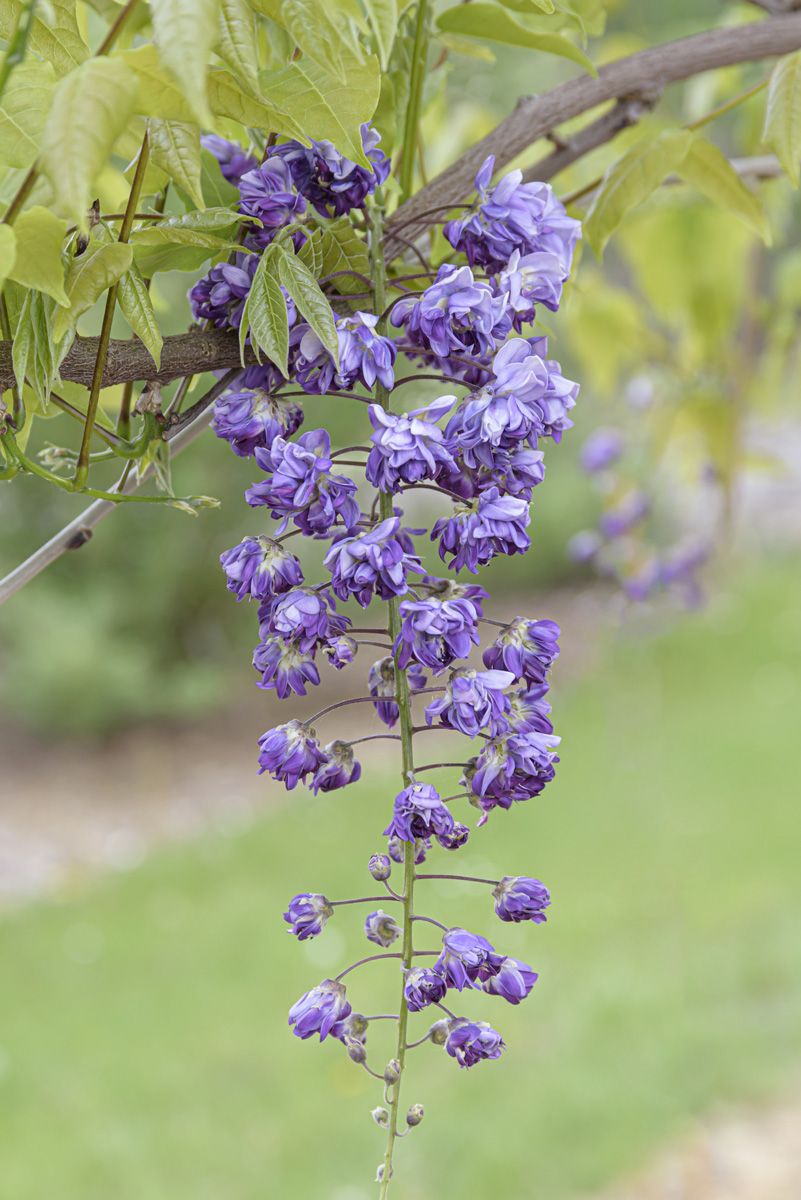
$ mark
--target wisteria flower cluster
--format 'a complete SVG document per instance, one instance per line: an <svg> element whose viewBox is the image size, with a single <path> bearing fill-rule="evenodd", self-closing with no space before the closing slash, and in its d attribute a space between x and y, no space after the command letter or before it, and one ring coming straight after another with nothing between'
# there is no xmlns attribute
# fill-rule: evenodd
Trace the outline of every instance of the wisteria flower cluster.
<svg viewBox="0 0 801 1200"><path fill-rule="evenodd" d="M546 340L531 328L540 305L557 310L580 229L545 184L523 184L517 171L492 184L494 162L489 158L476 176L477 200L468 214L444 225L455 257L429 273L427 286L411 292L401 274L386 281L396 295L387 307L380 243L372 239L374 311L359 311L343 296L331 295L337 314L338 364L289 303L291 397L273 365L249 368L217 402L213 429L237 454L253 461L254 481L244 496L252 510L267 510L275 524L269 532L256 530L220 557L230 591L257 604L259 642L252 654L258 685L283 700L321 684L321 663L342 671L373 647L383 652L363 667L364 693L279 724L259 738L259 770L292 790L302 783L316 793L342 789L361 778L354 747L375 738L395 741L401 749L400 788L376 835L384 838L367 865L380 895L331 900L319 892L301 892L289 901L283 920L301 942L321 935L340 907L365 904L364 937L377 950L308 990L290 1009L288 1021L296 1037L339 1040L352 1060L384 1082L384 1098L372 1116L388 1135L378 1179L390 1179L394 1141L421 1122L422 1106L412 1104L402 1124L399 1095L410 1049L426 1043L440 1046L464 1069L501 1056L506 1043L490 1023L460 1011L462 994L480 992L518 1006L533 990L538 972L482 935L419 913L415 886L429 878L467 880L487 888L501 923L544 923L551 896L545 884L525 874L492 879L416 869L430 855L463 850L472 833L460 804L473 805L481 828L493 812L536 798L554 776L558 755L548 696L550 670L559 653L559 627L551 620L522 616L500 622L486 615L487 591L462 577L497 557L528 551L532 492L544 480L544 447L570 430L578 388L548 356ZM195 315L222 327L237 328L259 253L289 223L301 241L309 208L324 220L364 210L369 228L389 166L373 129L363 128L363 142L371 170L342 158L329 143L275 145L262 164L217 139L206 144L240 192L242 212L259 219L249 256L210 271L189 293ZM367 406L366 446L348 448L344 474L325 428L300 431L304 415L293 396L362 389ZM376 956L401 968L397 1013L369 1016L353 1010L343 979ZM461 792L448 796L423 772L453 768L453 764L417 763L417 734L430 728L471 742L461 765ZM428 573L425 530L407 525L403 494L421 487L435 491L442 509L427 533L448 573ZM449 382L439 399L403 410L395 401L396 371L403 362L405 384L420 361ZM379 731L324 742L316 730L337 708L351 704L372 706ZM395 1054L380 1071L367 1063L376 1020L390 1020L398 1027ZM294 554L291 537L323 544L312 581L307 578L309 554ZM410 1038L410 1019L426 1010L435 1018L422 1037ZM436 945L418 944L418 936L434 930ZM364 608L377 618L364 628Z"/></svg>

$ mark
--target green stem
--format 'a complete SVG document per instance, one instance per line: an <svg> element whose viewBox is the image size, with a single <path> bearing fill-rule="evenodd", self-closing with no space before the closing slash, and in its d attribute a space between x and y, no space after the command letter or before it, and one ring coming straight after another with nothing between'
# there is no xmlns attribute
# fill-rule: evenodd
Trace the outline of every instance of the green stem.
<svg viewBox="0 0 801 1200"><path fill-rule="evenodd" d="M392 1170L393 1151L398 1131L399 1100L407 1047L408 1008L403 988L401 984L396 1058L400 1066L400 1077L392 1090L381 1186L379 1200L383 1200L388 1194ZM399 711L399 727L402 765L401 774L403 788L408 785L413 768L413 726L409 686L406 673L395 664L396 695ZM401 963L404 972L412 967L414 955L413 931L415 868L415 854L413 842L404 845L404 881L401 899L403 932ZM383 213L378 205L372 212L371 249L374 311L381 314L386 306L386 275L383 254ZM393 597L388 603L390 641L394 643L400 632L399 600ZM379 495L379 509L382 520L393 516L393 495L382 491ZM387 389L380 385L376 386L376 400L386 408L390 408L390 396ZM378 328L383 331L383 321Z"/></svg>
<svg viewBox="0 0 801 1200"><path fill-rule="evenodd" d="M415 162L422 95L428 52L427 22L428 18L428 0L418 0L416 16L409 95L405 119L400 175L401 201L407 200L413 191Z"/></svg>
<svg viewBox="0 0 801 1200"><path fill-rule="evenodd" d="M85 487L88 478L90 443L95 423L106 362L118 292L117 282L108 291L99 340L97 356L95 362L83 434L73 484L76 491ZM129 237L142 188L149 155L149 136L145 133L118 239L119 243L126 243Z"/></svg>

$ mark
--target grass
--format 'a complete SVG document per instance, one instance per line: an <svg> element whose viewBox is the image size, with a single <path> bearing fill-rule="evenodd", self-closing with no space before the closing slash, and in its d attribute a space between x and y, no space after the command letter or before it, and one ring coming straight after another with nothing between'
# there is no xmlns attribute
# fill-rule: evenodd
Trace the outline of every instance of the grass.
<svg viewBox="0 0 801 1200"><path fill-rule="evenodd" d="M797 570L776 566L662 637L621 636L595 673L558 700L564 763L546 798L493 819L458 859L464 870L539 874L555 891L552 918L545 927L525 929L497 924L482 890L421 883L421 909L476 929L538 967L542 977L528 1003L516 1009L480 996L465 998L464 1008L488 1017L504 1032L509 1050L501 1061L466 1073L430 1045L414 1051L403 1100L424 1102L427 1119L399 1149L397 1200L487 1196L563 1200L607 1181L686 1128L696 1115L737 1099L765 1097L790 1082L801 1059L801 959L798 954L797 763L801 628ZM361 952L357 911L340 909L322 938L300 947L283 932L280 911L292 892L308 888L345 896L378 843L394 784L372 773L357 789L317 799L299 793L240 835L216 836L164 851L125 877L100 882L79 897L32 907L0 924L3 985L0 995L0 1123L4 1143L1 1200L220 1200L367 1200L383 1140L367 1115L379 1098L374 1084L333 1044L299 1043L285 1029L285 1010L299 993ZM350 978L351 999L362 1010L391 1011L398 981L391 967L371 963ZM375 1064L390 1056L385 1022L369 1038Z"/></svg>

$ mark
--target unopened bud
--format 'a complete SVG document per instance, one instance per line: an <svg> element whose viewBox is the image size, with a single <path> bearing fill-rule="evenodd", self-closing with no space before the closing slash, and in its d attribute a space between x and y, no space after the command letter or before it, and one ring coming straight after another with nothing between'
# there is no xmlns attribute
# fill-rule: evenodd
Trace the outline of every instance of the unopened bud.
<svg viewBox="0 0 801 1200"><path fill-rule="evenodd" d="M390 858L386 855L382 854L375 854L369 859L368 870L374 880L381 882L388 880L391 874L392 866Z"/></svg>
<svg viewBox="0 0 801 1200"><path fill-rule="evenodd" d="M362 1042L355 1038L345 1036L344 1041L348 1054L352 1061L360 1064L366 1062L366 1051Z"/></svg>
<svg viewBox="0 0 801 1200"><path fill-rule="evenodd" d="M389 1113L387 1109L383 1107L378 1107L373 1110L372 1111L371 1115L376 1124L382 1127L386 1127L389 1122Z"/></svg>
<svg viewBox="0 0 801 1200"><path fill-rule="evenodd" d="M408 1126L413 1127L419 1125L423 1119L424 1115L424 1106L418 1103L411 1106L407 1112L406 1121Z"/></svg>
<svg viewBox="0 0 801 1200"><path fill-rule="evenodd" d="M380 1163L377 1169L376 1177L375 1181L379 1183L383 1182L385 1174L385 1163ZM391 1179L393 1174L393 1170L390 1166L389 1178Z"/></svg>
<svg viewBox="0 0 801 1200"><path fill-rule="evenodd" d="M401 1071L400 1063L397 1059L393 1059L388 1062L384 1072L384 1080L387 1085L394 1085L400 1079Z"/></svg>
<svg viewBox="0 0 801 1200"><path fill-rule="evenodd" d="M430 1027L428 1036L432 1043L436 1045L444 1045L449 1035L450 1019L442 1019Z"/></svg>

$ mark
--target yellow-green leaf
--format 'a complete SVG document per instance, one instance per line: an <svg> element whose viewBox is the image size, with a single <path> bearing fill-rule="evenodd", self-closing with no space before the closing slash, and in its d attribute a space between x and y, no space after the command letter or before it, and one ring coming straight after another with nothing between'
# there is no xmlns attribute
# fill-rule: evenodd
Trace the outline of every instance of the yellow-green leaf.
<svg viewBox="0 0 801 1200"><path fill-rule="evenodd" d="M0 228L0 288L5 282L13 268L16 256L16 237L13 227L3 224Z"/></svg>
<svg viewBox="0 0 801 1200"><path fill-rule="evenodd" d="M196 206L201 209L205 207L201 183L201 151L199 131L195 125L152 118L148 123L151 160L180 188L185 192Z"/></svg>
<svg viewBox="0 0 801 1200"><path fill-rule="evenodd" d="M518 22L502 5L491 0L478 0L469 4L460 4L446 10L438 17L437 26L444 32L454 33L521 47L566 58L578 64L593 75L598 74L594 64L578 47L560 34L535 32Z"/></svg>
<svg viewBox="0 0 801 1200"><path fill-rule="evenodd" d="M364 6L372 33L375 47L382 69L387 70L392 49L397 31L398 19L398 0L363 0Z"/></svg>
<svg viewBox="0 0 801 1200"><path fill-rule="evenodd" d="M179 87L161 64L156 49L152 44L124 51L115 57L128 65L137 75L138 85L134 110L141 115L187 123L194 123L195 119L192 107L182 93Z"/></svg>
<svg viewBox="0 0 801 1200"><path fill-rule="evenodd" d="M246 0L221 0L218 21L218 53L237 77L241 78L251 91L258 93L258 58L256 25L253 11Z"/></svg>
<svg viewBox="0 0 801 1200"><path fill-rule="evenodd" d="M599 259L608 240L629 211L646 200L670 173L676 171L689 149L694 135L684 130L672 130L639 141L608 169L595 195L592 205L584 223L584 234Z"/></svg>
<svg viewBox="0 0 801 1200"><path fill-rule="evenodd" d="M215 114L228 118L246 126L278 131L307 142L303 129L303 113L299 115L300 124L279 104L274 104L268 95L265 101L251 96L242 89L233 75L223 70L212 70L208 78L208 92L210 105Z"/></svg>
<svg viewBox="0 0 801 1200"><path fill-rule="evenodd" d="M50 296L60 305L68 305L69 301L65 291L63 253L67 223L42 206L35 206L21 213L14 225L17 238L17 261L8 276L23 286L40 291Z"/></svg>
<svg viewBox="0 0 801 1200"><path fill-rule="evenodd" d="M365 281L356 275L337 273L351 271L363 276L369 276L370 266L367 250L364 242L358 235L348 219L343 217L325 224L321 230L322 263L319 275L338 275L332 282L333 286L343 294L365 291Z"/></svg>
<svg viewBox="0 0 801 1200"><path fill-rule="evenodd" d="M308 60L295 61L279 71L272 72L263 80L262 89L266 100L273 103L300 123L308 136L320 140L329 139L339 151L354 161L369 167L361 142L360 125L372 117L378 102L380 87L380 72L377 58L370 56L361 64L354 62L349 68L346 82L341 82L317 64Z"/></svg>
<svg viewBox="0 0 801 1200"><path fill-rule="evenodd" d="M220 0L151 0L150 4L155 41L161 61L178 83L198 122L207 126L212 123L207 96L206 78L211 52L216 41Z"/></svg>
<svg viewBox="0 0 801 1200"><path fill-rule="evenodd" d="M54 338L58 341L71 329L75 327L78 320L131 266L133 251L130 245L117 242L100 244L92 242L83 255L70 260L66 278L66 289L69 305L56 310L53 327Z"/></svg>
<svg viewBox="0 0 801 1200"><path fill-rule="evenodd" d="M298 309L339 366L339 354L337 333L331 306L308 267L293 253L277 247L278 278Z"/></svg>
<svg viewBox="0 0 801 1200"><path fill-rule="evenodd" d="M119 306L132 330L145 346L153 359L156 369L160 367L160 357L163 341L155 315L148 288L136 265L132 264L130 268L120 277L118 294Z"/></svg>
<svg viewBox="0 0 801 1200"><path fill-rule="evenodd" d="M696 134L686 154L676 169L676 173L684 180L694 186L715 203L735 214L769 244L770 230L766 215L758 196L747 187L719 148L703 136Z"/></svg>
<svg viewBox="0 0 801 1200"><path fill-rule="evenodd" d="M781 165L795 187L799 186L801 178L801 51L779 60L772 73L769 87L762 140L774 150Z"/></svg>
<svg viewBox="0 0 801 1200"><path fill-rule="evenodd" d="M240 351L244 358L244 346L249 331L258 358L258 350L263 351L278 368L284 376L288 376L287 358L289 333L287 303L275 273L278 248L271 247L263 254L253 279L240 322Z"/></svg>
<svg viewBox="0 0 801 1200"><path fill-rule="evenodd" d="M53 190L55 208L83 229L87 229L87 213L96 179L105 165L115 141L125 128L133 112L138 85L135 73L119 59L93 57L61 80L54 93L52 106L42 134L40 165Z"/></svg>
<svg viewBox="0 0 801 1200"><path fill-rule="evenodd" d="M49 109L56 80L54 69L50 63L32 60L18 65L13 71L0 101L0 155L8 166L28 169L38 155L41 135Z"/></svg>
<svg viewBox="0 0 801 1200"><path fill-rule="evenodd" d="M58 75L64 75L90 57L90 50L80 34L77 20L75 0L48 0L49 13L36 16L32 23L29 38L30 48L40 57L52 64ZM7 40L16 28L22 6L19 0L1 0L0 5L0 37Z"/></svg>
<svg viewBox="0 0 801 1200"><path fill-rule="evenodd" d="M347 21L342 15L328 12L325 5L318 4L318 0L282 0L281 21L304 56L338 78L342 82L346 81L349 64L355 59L363 61L360 48L355 56L352 44L348 44L343 37L347 30Z"/></svg>

